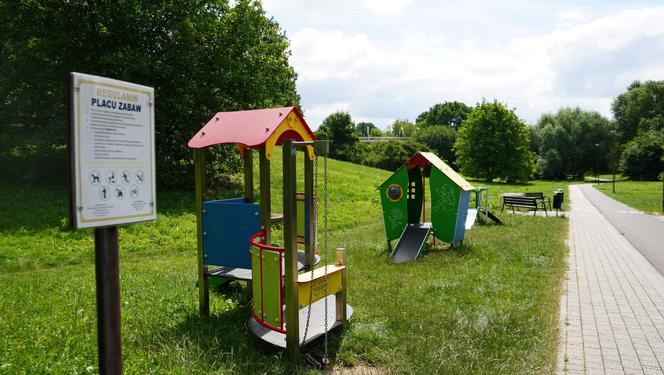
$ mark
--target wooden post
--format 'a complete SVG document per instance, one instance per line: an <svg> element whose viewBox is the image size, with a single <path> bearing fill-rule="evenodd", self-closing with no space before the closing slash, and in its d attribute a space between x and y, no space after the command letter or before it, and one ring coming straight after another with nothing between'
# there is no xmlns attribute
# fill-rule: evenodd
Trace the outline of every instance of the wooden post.
<svg viewBox="0 0 664 375"><path fill-rule="evenodd" d="M203 217L202 204L206 198L205 164L205 149L194 149L195 180L195 197L197 224L197 247L198 269L199 305L200 315L205 316L209 316L209 292L207 278L205 274L208 270L204 263L203 244Z"/></svg>
<svg viewBox="0 0 664 375"><path fill-rule="evenodd" d="M292 140L287 140L282 143L283 153L283 199L285 266L285 301L286 309L287 348L293 359L297 361L300 355L298 290L297 289L298 266L297 253L297 236L296 181L296 149Z"/></svg>
<svg viewBox="0 0 664 375"><path fill-rule="evenodd" d="M265 233L265 238L264 243L270 245L271 245L271 209L270 186L270 161L267 156L265 145L261 145L259 153L260 175L260 214L261 226Z"/></svg>
<svg viewBox="0 0 664 375"><path fill-rule="evenodd" d="M346 324L347 320L347 306L346 302L347 298L347 269L346 258L347 254L345 248L336 248L336 260L334 264L344 266L346 267L341 271L342 283L342 287L340 291L335 295L336 307L336 321L341 324L342 329L345 329Z"/></svg>
<svg viewBox="0 0 664 375"><path fill-rule="evenodd" d="M96 283L97 319L98 347L99 374L118 375L122 373L121 325L120 304L119 266L118 253L118 226L95 228L95 261Z"/></svg>
<svg viewBox="0 0 664 375"><path fill-rule="evenodd" d="M244 191L245 199L246 203L253 203L254 201L253 171L253 150L248 147L244 149L243 159L244 163ZM252 280L248 279L246 285L246 294L248 299L251 299L253 294Z"/></svg>
<svg viewBox="0 0 664 375"><path fill-rule="evenodd" d="M249 148L245 148L243 157L244 165L244 189L245 199L247 203L254 203L253 173L253 150Z"/></svg>
<svg viewBox="0 0 664 375"><path fill-rule="evenodd" d="M310 217L307 233L305 233L305 266L309 267L313 267L315 260L314 247L315 249L314 227L314 223L317 219L314 215L316 202L314 199L314 179L313 160L310 159L306 146L303 153L304 165L304 190L305 210L307 210L305 217Z"/></svg>

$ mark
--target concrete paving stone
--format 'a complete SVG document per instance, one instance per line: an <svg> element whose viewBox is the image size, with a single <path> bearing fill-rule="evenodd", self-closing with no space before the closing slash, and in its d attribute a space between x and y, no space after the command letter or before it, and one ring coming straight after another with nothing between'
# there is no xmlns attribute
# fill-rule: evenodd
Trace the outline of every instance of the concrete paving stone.
<svg viewBox="0 0 664 375"><path fill-rule="evenodd" d="M626 373L643 373L642 364L646 364L649 372L657 368L664 357L664 279L632 246L589 201L578 186L569 186L571 204L570 223L568 265L564 287L565 295L561 296L561 313L559 326L561 330L561 341L558 370L568 367L568 373L622 373L624 364ZM570 359L566 364L564 358Z"/></svg>
<svg viewBox="0 0 664 375"><path fill-rule="evenodd" d="M650 358L641 358L640 361L642 367L659 367L660 365L658 361L653 357L652 359Z"/></svg>
<svg viewBox="0 0 664 375"><path fill-rule="evenodd" d="M661 368L657 367L659 368L644 367L643 370L644 374L649 375L660 375L664 373Z"/></svg>
<svg viewBox="0 0 664 375"><path fill-rule="evenodd" d="M621 369L623 368L622 363L619 359L617 360L608 360L608 359L604 361L604 367L607 369Z"/></svg>
<svg viewBox="0 0 664 375"><path fill-rule="evenodd" d="M641 364L639 360L628 360L622 359L622 363L624 368L641 368Z"/></svg>
<svg viewBox="0 0 664 375"><path fill-rule="evenodd" d="M620 369L616 369L610 368L605 369L605 374L608 375L624 375L624 370L623 372L622 366Z"/></svg>
<svg viewBox="0 0 664 375"><path fill-rule="evenodd" d="M643 375L644 373L642 369L640 368L625 368L624 367L623 372L625 375Z"/></svg>

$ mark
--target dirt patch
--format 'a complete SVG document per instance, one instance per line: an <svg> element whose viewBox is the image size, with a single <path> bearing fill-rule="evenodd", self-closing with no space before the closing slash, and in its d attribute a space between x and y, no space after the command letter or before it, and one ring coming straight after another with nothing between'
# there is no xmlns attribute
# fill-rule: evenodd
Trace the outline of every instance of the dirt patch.
<svg viewBox="0 0 664 375"><path fill-rule="evenodd" d="M349 367L335 366L332 371L332 374L337 375L386 375L391 373L388 369L380 367L376 367L365 365L357 365L355 366Z"/></svg>

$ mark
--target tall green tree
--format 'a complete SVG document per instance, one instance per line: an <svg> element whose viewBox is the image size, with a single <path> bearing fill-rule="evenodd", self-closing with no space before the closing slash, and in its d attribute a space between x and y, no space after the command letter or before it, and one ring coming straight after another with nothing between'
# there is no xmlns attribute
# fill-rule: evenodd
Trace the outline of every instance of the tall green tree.
<svg viewBox="0 0 664 375"><path fill-rule="evenodd" d="M617 96L612 103L612 110L623 142L628 142L635 138L640 132L651 131L659 131L664 129L664 81L647 81L643 83L637 80L632 83L625 92Z"/></svg>
<svg viewBox="0 0 664 375"><path fill-rule="evenodd" d="M550 179L582 178L586 173L595 171L599 161L601 171L607 170L611 160L611 151L615 142L612 132L612 126L609 120L598 113L593 111L584 111L578 108L563 108L554 114L545 114L541 116L533 131L539 143L537 165L538 174L543 178Z"/></svg>
<svg viewBox="0 0 664 375"><path fill-rule="evenodd" d="M357 131L359 136L366 137L371 135L374 130L378 129L373 123L369 122L360 122L356 124Z"/></svg>
<svg viewBox="0 0 664 375"><path fill-rule="evenodd" d="M457 132L455 129L445 126L435 125L437 126L430 126L420 129L415 136L415 141L419 143L427 145L431 149L440 157L453 167L456 166L456 157L453 149L457 136Z"/></svg>
<svg viewBox="0 0 664 375"><path fill-rule="evenodd" d="M277 23L266 15L258 1L244 0L221 0L201 1L179 0L151 2L135 0L114 1L106 0L97 1L75 0L67 1L22 0L0 2L0 124L10 124L17 132L41 134L45 150L65 143L67 131L66 125L65 90L68 72L75 71L105 76L155 87L156 132L158 181L163 185L191 184L192 154L186 145L189 138L217 111L224 111L300 104L295 84L296 75L289 63L289 42ZM215 148L210 157L212 167L218 171L237 171L241 163L233 147Z"/></svg>
<svg viewBox="0 0 664 375"><path fill-rule="evenodd" d="M483 178L488 181L498 177L507 181L526 180L531 178L534 170L533 155L529 150L529 136L526 124L518 118L514 112L498 101L489 102L483 101L477 104L466 120L461 125L455 147L458 165L465 176Z"/></svg>
<svg viewBox="0 0 664 375"><path fill-rule="evenodd" d="M621 173L633 179L646 179L653 180L657 178L657 172L653 169L661 168L661 148L656 146L664 143L664 81L647 81L643 83L639 81L634 81L625 92L616 97L611 105L621 139L621 143L625 145L620 162Z"/></svg>
<svg viewBox="0 0 664 375"><path fill-rule="evenodd" d="M419 115L416 120L416 124L421 128L432 126L445 126L456 129L463 123L473 109L469 106L462 102L454 101L446 102L435 104L426 111Z"/></svg>
<svg viewBox="0 0 664 375"><path fill-rule="evenodd" d="M398 137L411 137L415 135L418 129L416 125L411 122L407 120L401 119L396 119L393 123L390 128L393 136Z"/></svg>
<svg viewBox="0 0 664 375"><path fill-rule="evenodd" d="M355 154L359 151L356 147L359 141L357 129L349 113L345 112L335 112L324 119L322 123L316 132L317 138L330 140L330 156L336 159L350 161L355 161L360 157Z"/></svg>
<svg viewBox="0 0 664 375"><path fill-rule="evenodd" d="M664 142L664 131L650 130L640 132L632 141L627 143L622 154L620 165L621 173L631 179L640 180L648 180L652 181L657 180L659 175L664 169L664 152L663 148Z"/></svg>

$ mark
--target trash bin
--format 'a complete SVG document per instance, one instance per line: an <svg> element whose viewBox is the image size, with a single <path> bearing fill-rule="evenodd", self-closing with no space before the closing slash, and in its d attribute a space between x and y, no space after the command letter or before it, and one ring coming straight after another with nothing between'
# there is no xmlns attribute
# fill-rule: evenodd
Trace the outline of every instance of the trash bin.
<svg viewBox="0 0 664 375"><path fill-rule="evenodd" d="M554 193L553 197L553 201L552 206L554 207L552 208L556 210L556 216L558 215L558 211L562 208L562 204L564 200L564 191L561 189L557 189Z"/></svg>

